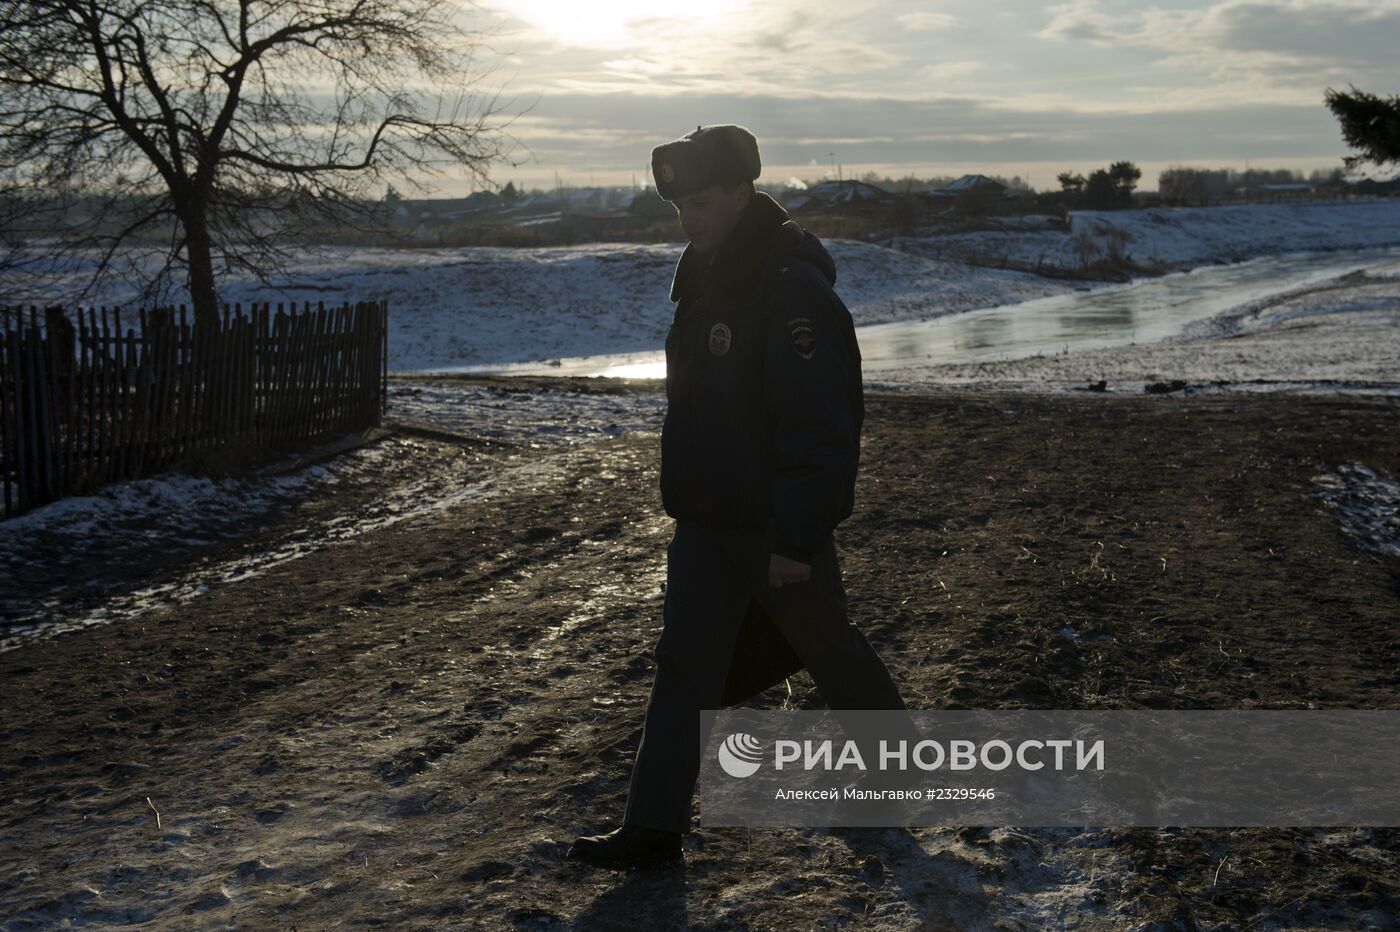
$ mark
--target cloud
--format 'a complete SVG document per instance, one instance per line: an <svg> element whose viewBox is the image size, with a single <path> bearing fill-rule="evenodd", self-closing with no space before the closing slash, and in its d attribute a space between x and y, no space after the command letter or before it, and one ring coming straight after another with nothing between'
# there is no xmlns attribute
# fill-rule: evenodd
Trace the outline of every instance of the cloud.
<svg viewBox="0 0 1400 932"><path fill-rule="evenodd" d="M937 63L926 66L919 71L920 77L936 80L948 80L968 76L985 70L985 66L981 61L967 60L956 60Z"/></svg>
<svg viewBox="0 0 1400 932"><path fill-rule="evenodd" d="M610 71L633 74L654 75L667 73L668 66L660 62L640 57L623 58L603 61L600 66Z"/></svg>
<svg viewBox="0 0 1400 932"><path fill-rule="evenodd" d="M1218 49L1297 56L1306 59L1358 65L1365 63L1394 65L1400 53L1400 1L1370 0L1361 3L1344 0L1231 0L1206 9L1195 32Z"/></svg>
<svg viewBox="0 0 1400 932"><path fill-rule="evenodd" d="M634 0L613 9L606 43L597 41L600 29L564 29L557 21L553 31L521 18L537 8L557 19L563 6L558 0L508 0L500 11L516 29L511 35L531 52L530 60L546 69L532 76L535 83L548 87L545 75L558 75L556 87L578 90L590 87L600 90L652 90L658 82L668 85L664 92L709 92L725 86L759 90L814 83L825 84L898 67L903 57L888 48L889 18L880 16L880 0L789 0L760 4L743 4L728 0L722 6L735 8L725 15L670 15L661 11L647 13L645 6ZM637 15L623 17L617 12L624 7L637 10ZM586 6L575 17L590 17Z"/></svg>
<svg viewBox="0 0 1400 932"><path fill-rule="evenodd" d="M879 39L865 36L865 16L872 2L841 2L822 0L801 6L777 5L758 7L741 16L723 18L702 29L674 20L656 19L632 23L636 46L665 61L672 80L681 81L698 74L719 74L736 83L759 87L769 84L799 85L807 82L826 81L898 66L902 58L884 47Z"/></svg>
<svg viewBox="0 0 1400 932"><path fill-rule="evenodd" d="M1269 56L1336 63L1394 65L1400 45L1400 0L1225 0L1198 10L1165 10L1154 7L1138 12L1109 13L1098 0L1074 0L1047 7L1052 19L1035 35L1046 39L1079 40L1103 46L1138 46L1180 55L1206 50L1219 53L1262 53Z"/></svg>
<svg viewBox="0 0 1400 932"><path fill-rule="evenodd" d="M1019 109L997 102L960 96L924 100L808 94L791 97L719 93L676 96L626 94L554 94L542 99L528 124L513 129L530 147L547 152L560 168L642 165L651 147L682 135L698 123L734 122L749 127L758 137L765 166L826 164L832 150L843 163L1038 162L1128 159L1142 162L1198 159L1339 158L1344 150L1332 119L1322 105L1296 106L1244 105L1208 110L1082 112L1065 108Z"/></svg>
<svg viewBox="0 0 1400 932"><path fill-rule="evenodd" d="M1391 85L1400 79L1400 0L1225 0L1198 10L1169 10L1109 11L1097 0L1074 0L1047 8L1052 17L1035 36L1045 40L1080 41L1107 48L1139 48L1156 57L1151 61L1158 70L1202 78L1191 86L1166 91L1165 102L1193 100L1202 105L1252 99L1267 102L1320 101L1323 86L1355 80L1370 84Z"/></svg>
<svg viewBox="0 0 1400 932"><path fill-rule="evenodd" d="M906 29L916 31L920 31L950 28L957 24L957 18L951 14L921 11L903 14L896 17L896 21Z"/></svg>
<svg viewBox="0 0 1400 932"><path fill-rule="evenodd" d="M1046 9L1053 17L1036 35L1046 39L1081 40L1104 44L1108 44L1124 40L1129 32L1128 17L1114 16L1102 11L1097 0L1073 0L1069 3L1051 5Z"/></svg>
<svg viewBox="0 0 1400 932"><path fill-rule="evenodd" d="M1167 10L1124 0L1063 0L1037 21L988 3L972 30L971 14L914 13L864 0L777 0L699 24L656 15L630 20L626 42L606 49L566 45L553 39L528 42L512 93L539 100L511 131L549 169L645 167L649 149L703 123L741 122L759 134L766 166L828 164L831 151L845 164L1080 163L1125 158L1141 161L1334 159L1346 152L1333 119L1322 104L1322 88L1351 83L1381 91L1400 82L1394 47L1400 46L1400 0L1199 0L1203 8Z"/></svg>

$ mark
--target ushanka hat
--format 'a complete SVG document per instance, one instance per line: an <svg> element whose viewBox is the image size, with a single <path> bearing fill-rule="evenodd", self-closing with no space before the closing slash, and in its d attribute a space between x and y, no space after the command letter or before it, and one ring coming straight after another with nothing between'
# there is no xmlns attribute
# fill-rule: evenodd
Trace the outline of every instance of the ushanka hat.
<svg viewBox="0 0 1400 932"><path fill-rule="evenodd" d="M744 127L732 124L697 126L696 130L681 138L652 149L652 169L658 194L664 199L674 201L718 183L733 183L756 180L760 173L760 159L756 138Z"/></svg>

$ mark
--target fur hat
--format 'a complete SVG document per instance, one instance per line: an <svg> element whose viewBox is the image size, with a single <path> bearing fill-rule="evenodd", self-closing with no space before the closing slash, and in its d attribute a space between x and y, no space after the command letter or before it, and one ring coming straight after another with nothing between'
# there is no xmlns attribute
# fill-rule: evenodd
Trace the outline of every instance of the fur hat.
<svg viewBox="0 0 1400 932"><path fill-rule="evenodd" d="M652 169L658 194L664 199L674 201L718 183L733 183L756 180L760 173L760 159L756 138L744 127L732 124L698 126L695 131L681 138L652 149Z"/></svg>

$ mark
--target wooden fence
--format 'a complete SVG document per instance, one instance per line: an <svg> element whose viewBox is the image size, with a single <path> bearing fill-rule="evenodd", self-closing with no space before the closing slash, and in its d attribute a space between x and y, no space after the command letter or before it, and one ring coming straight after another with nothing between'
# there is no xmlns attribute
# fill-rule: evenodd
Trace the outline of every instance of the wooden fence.
<svg viewBox="0 0 1400 932"><path fill-rule="evenodd" d="M116 309L44 310L0 307L3 335L0 345L0 472L6 518L70 494L87 494L105 483L142 477L187 463L329 437L379 423L387 407L387 303L284 308L280 305L226 306L206 323L187 321L185 306L126 314Z"/></svg>

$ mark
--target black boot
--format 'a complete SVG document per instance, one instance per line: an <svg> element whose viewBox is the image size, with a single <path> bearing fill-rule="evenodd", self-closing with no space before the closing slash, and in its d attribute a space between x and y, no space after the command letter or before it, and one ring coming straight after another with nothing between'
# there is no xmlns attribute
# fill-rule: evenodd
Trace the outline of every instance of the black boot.
<svg viewBox="0 0 1400 932"><path fill-rule="evenodd" d="M605 834L579 837L571 846L565 857L611 867L647 866L678 861L681 857L681 834L624 822L621 827Z"/></svg>

